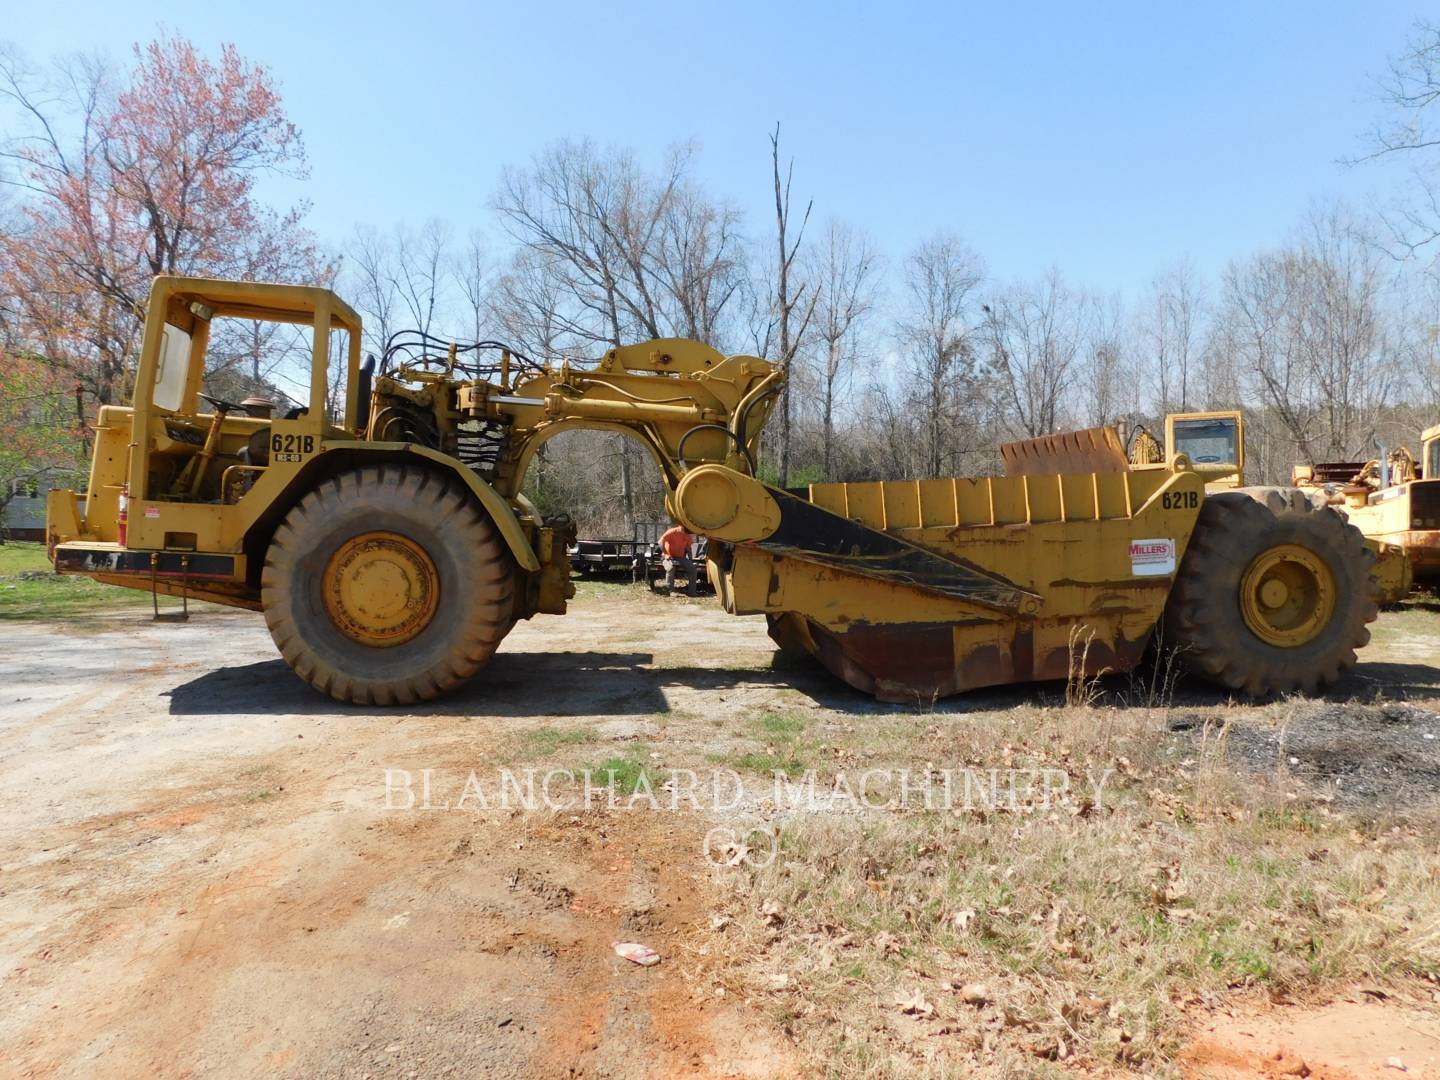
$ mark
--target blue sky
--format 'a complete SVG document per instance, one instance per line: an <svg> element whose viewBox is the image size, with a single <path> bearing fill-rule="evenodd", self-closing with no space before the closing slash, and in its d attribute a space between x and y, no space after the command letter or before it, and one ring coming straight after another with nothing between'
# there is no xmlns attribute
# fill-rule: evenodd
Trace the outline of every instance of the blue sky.
<svg viewBox="0 0 1440 1080"><path fill-rule="evenodd" d="M584 135L633 148L653 162L668 144L693 138L700 143L699 178L746 210L752 233L769 227L767 131L780 119L785 149L796 157L796 196L814 196L817 216L835 214L869 228L893 257L936 228L956 229L985 256L996 278L1035 277L1054 264L1075 284L1132 294L1156 269L1186 254L1209 276L1231 258L1280 241L1313 200L1341 196L1362 204L1395 182L1394 170L1338 166L1380 114L1375 80L1423 10L1418 3L677 4L252 2L184 5L108 1L10 5L0 32L38 60L73 49L103 49L123 58L130 44L166 27L210 48L225 40L272 68L306 140L312 167L308 183L271 189L312 202L311 224L330 242L340 242L355 224L442 217L461 230L489 222L487 205L500 170L559 137Z"/></svg>

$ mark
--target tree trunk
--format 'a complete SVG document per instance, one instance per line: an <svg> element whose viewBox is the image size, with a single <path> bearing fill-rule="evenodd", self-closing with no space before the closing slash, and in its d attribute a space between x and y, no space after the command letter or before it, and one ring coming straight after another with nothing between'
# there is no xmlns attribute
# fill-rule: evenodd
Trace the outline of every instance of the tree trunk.
<svg viewBox="0 0 1440 1080"><path fill-rule="evenodd" d="M635 524L635 513L631 458L632 449L630 437L622 435L617 435L621 445L621 465L622 501L627 528L633 536Z"/></svg>
<svg viewBox="0 0 1440 1080"><path fill-rule="evenodd" d="M836 366L834 354L835 350L832 345L827 371L823 421L823 477L828 481L834 479L833 470L833 439L834 435L833 416L834 390Z"/></svg>

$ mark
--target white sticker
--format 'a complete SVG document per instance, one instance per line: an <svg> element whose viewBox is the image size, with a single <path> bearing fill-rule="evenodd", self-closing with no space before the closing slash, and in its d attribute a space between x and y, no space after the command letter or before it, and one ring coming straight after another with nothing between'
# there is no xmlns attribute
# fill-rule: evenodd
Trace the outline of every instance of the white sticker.
<svg viewBox="0 0 1440 1080"><path fill-rule="evenodd" d="M159 518L161 515L161 509L157 506L149 506L145 508L144 514L146 518Z"/></svg>
<svg viewBox="0 0 1440 1080"><path fill-rule="evenodd" d="M1130 541L1129 552L1133 576L1157 576L1174 574L1176 566L1176 554L1175 541L1171 539L1139 539Z"/></svg>

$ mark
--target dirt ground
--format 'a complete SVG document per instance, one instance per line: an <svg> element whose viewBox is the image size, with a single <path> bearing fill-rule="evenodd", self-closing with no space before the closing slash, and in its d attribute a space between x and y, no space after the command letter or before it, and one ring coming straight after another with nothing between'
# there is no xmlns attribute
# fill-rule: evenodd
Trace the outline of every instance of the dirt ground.
<svg viewBox="0 0 1440 1080"><path fill-rule="evenodd" d="M859 726L897 711L860 699L817 671L777 669L762 620L726 618L710 601L638 599L624 589L588 588L567 617L517 626L488 671L461 695L409 712L340 707L305 688L277 657L260 617L205 608L181 626L127 611L66 623L7 624L0 664L0 777L9 810L0 820L0 1074L22 1076L434 1076L779 1077L822 1073L784 1019L752 1000L718 915L716 858L705 851L713 813L634 813L603 808L537 812L453 806L466 774L551 766L654 769L738 760L743 724L774 711L823 709ZM1360 669L1336 700L1296 703L1281 725L1232 708L1237 767L1271 771L1279 755L1300 782L1344 801L1396 810L1440 799L1440 621L1388 614ZM1266 1006L1267 1029L1245 1044L1248 1014L1200 1016L1186 1075L1273 1075L1268 1055L1282 1042L1320 1076L1369 1076L1372 1057L1352 1061L1277 1022ZM1366 1036L1371 1049L1401 1044L1409 1074L1440 1076L1436 1011L1406 1000L1391 1038ZM1060 693L1053 687L981 694L945 706L950 714L1028 707ZM1190 691L1171 718L1175 740L1200 739L1214 696ZM617 941L643 942L662 954L657 967L638 967L613 952ZM436 779L430 809L395 805L422 793L423 769ZM1389 1024L1386 1002L1363 998L1363 1006Z"/></svg>

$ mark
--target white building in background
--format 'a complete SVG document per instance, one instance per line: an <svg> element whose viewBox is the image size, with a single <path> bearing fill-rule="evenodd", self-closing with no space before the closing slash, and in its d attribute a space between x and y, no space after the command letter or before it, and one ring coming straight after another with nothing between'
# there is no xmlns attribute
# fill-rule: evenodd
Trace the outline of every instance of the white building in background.
<svg viewBox="0 0 1440 1080"><path fill-rule="evenodd" d="M0 510L0 537L9 540L30 540L43 541L45 537L46 507L48 490L61 484L47 482L40 485L18 483L14 486L18 493L13 495ZM82 497L78 500L82 516L85 501Z"/></svg>

